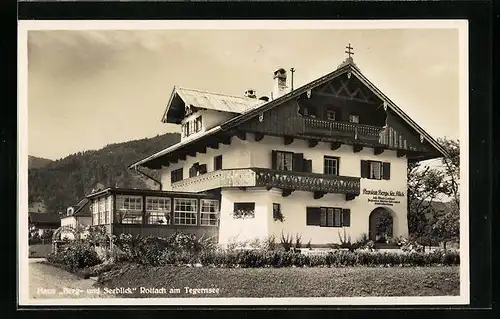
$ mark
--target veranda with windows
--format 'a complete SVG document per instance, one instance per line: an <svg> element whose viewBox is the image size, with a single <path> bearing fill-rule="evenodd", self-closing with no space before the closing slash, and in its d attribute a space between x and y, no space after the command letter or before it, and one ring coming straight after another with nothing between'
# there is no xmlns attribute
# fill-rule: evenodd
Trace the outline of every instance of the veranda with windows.
<svg viewBox="0 0 500 319"><path fill-rule="evenodd" d="M123 233L133 235L166 237L177 231L193 234L197 236L207 236L217 238L218 234L220 203L220 196L216 193L198 193L170 192L154 190L113 188L108 188L86 196L91 200L92 210L92 226L103 226L109 234L119 235Z"/></svg>

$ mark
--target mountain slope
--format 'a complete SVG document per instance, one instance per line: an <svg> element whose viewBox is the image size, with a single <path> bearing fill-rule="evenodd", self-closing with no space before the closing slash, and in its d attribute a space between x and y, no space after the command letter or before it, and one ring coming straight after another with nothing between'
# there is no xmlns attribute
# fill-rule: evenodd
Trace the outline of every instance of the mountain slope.
<svg viewBox="0 0 500 319"><path fill-rule="evenodd" d="M59 160L53 161L42 167L28 169L28 188L30 205L35 202L44 201L48 213L56 213L60 211L65 211L67 207L73 205L100 183L105 186L132 188L150 188L157 187L151 180L146 180L127 168L130 164L180 141L180 135L176 133L168 133L154 137L109 145L99 150L93 150L76 153ZM153 177L158 177L158 172L142 169Z"/></svg>
<svg viewBox="0 0 500 319"><path fill-rule="evenodd" d="M28 167L29 169L34 168L40 168L45 166L52 162L52 160L44 158L32 156L30 154L28 157Z"/></svg>

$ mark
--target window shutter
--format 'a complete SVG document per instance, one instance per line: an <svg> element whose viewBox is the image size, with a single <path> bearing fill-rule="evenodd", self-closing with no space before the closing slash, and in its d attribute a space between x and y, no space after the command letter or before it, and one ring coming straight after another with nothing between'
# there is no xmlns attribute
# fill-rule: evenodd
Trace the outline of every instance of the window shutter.
<svg viewBox="0 0 500 319"><path fill-rule="evenodd" d="M327 212L325 208L321 208L320 211L320 226L326 227L327 225Z"/></svg>
<svg viewBox="0 0 500 319"><path fill-rule="evenodd" d="M335 218L334 209L330 208L327 211L327 226L331 227L335 226Z"/></svg>
<svg viewBox="0 0 500 319"><path fill-rule="evenodd" d="M361 178L368 178L369 176L369 161L361 160Z"/></svg>
<svg viewBox="0 0 500 319"><path fill-rule="evenodd" d="M200 174L204 174L207 173L207 165L205 164L201 165L200 165L198 169L198 170Z"/></svg>
<svg viewBox="0 0 500 319"><path fill-rule="evenodd" d="M342 219L341 221L342 215L342 210L340 209L335 209L334 213L334 225L335 227L339 227L342 226Z"/></svg>
<svg viewBox="0 0 500 319"><path fill-rule="evenodd" d="M273 150L272 153L272 169L275 170L277 169L277 151Z"/></svg>
<svg viewBox="0 0 500 319"><path fill-rule="evenodd" d="M303 167L304 165L303 171L306 172L311 173L312 171L312 160L303 160Z"/></svg>
<svg viewBox="0 0 500 319"><path fill-rule="evenodd" d="M383 175L383 179L388 180L390 179L390 163L388 162L384 162L383 165L382 171Z"/></svg>
<svg viewBox="0 0 500 319"><path fill-rule="evenodd" d="M320 224L320 208L308 207L306 209L306 225L314 225L319 226Z"/></svg>
<svg viewBox="0 0 500 319"><path fill-rule="evenodd" d="M343 209L342 212L342 226L349 227L350 227L350 209Z"/></svg>
<svg viewBox="0 0 500 319"><path fill-rule="evenodd" d="M300 172L302 172L304 168L303 159L303 153L294 153L293 156L293 160L292 167L293 171Z"/></svg>

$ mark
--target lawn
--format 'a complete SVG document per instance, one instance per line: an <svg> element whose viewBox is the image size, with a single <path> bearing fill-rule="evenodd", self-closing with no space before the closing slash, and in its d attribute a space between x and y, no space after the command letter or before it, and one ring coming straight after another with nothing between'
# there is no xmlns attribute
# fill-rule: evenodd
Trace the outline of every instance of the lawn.
<svg viewBox="0 0 500 319"><path fill-rule="evenodd" d="M104 288L115 289L114 292L125 297L163 298L174 297L328 297L398 296L430 296L459 295L459 267L356 267L334 268L212 268L205 267L199 268L170 266L164 267L148 267L130 264L118 268L102 275L97 284ZM210 292L191 290L187 290L186 286L193 289L214 288ZM157 287L156 291L150 290Z"/></svg>

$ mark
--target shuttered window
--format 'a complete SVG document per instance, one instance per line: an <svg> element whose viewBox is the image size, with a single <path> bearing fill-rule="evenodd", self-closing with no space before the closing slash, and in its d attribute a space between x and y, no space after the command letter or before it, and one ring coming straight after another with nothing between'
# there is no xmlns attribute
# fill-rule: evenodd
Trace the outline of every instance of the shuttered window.
<svg viewBox="0 0 500 319"><path fill-rule="evenodd" d="M171 182L173 183L179 181L181 181L183 178L183 168L180 168L171 172Z"/></svg>
<svg viewBox="0 0 500 319"><path fill-rule="evenodd" d="M214 170L221 170L222 168L222 155L217 155L219 156L214 157Z"/></svg>
<svg viewBox="0 0 500 319"><path fill-rule="evenodd" d="M272 157L272 163L271 168L275 170L289 171L302 172L312 172L312 161L310 160L304 159L303 153L296 153L288 152L273 150L271 155Z"/></svg>
<svg viewBox="0 0 500 319"><path fill-rule="evenodd" d="M346 209L331 207L306 207L306 225L310 226L333 227L350 227L350 209Z"/></svg>
<svg viewBox="0 0 500 319"><path fill-rule="evenodd" d="M361 178L375 179L380 180L380 179L389 180L390 176L391 167L389 162L371 161L361 160Z"/></svg>

